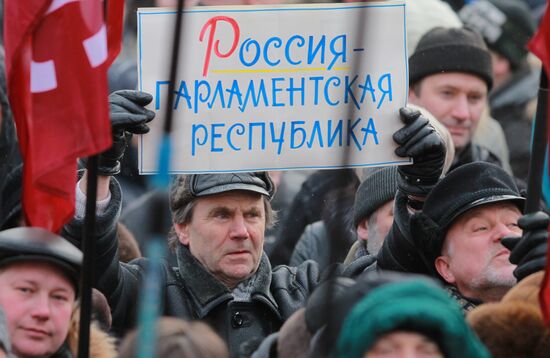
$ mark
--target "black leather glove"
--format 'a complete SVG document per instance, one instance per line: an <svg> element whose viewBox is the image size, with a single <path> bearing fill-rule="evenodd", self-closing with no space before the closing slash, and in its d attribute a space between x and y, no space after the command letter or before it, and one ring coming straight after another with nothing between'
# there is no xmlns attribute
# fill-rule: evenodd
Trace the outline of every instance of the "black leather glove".
<svg viewBox="0 0 550 358"><path fill-rule="evenodd" d="M125 150L131 138L131 134L146 134L149 130L147 123L154 119L155 113L143 107L150 103L153 99L150 94L133 90L120 90L109 95L109 108L112 127L113 146L99 155L98 175L111 176L120 173L120 161L124 155Z"/></svg>
<svg viewBox="0 0 550 358"><path fill-rule="evenodd" d="M550 220L549 216L545 212L540 211L533 213L524 215L518 221L518 225L523 231L522 237L506 237L501 240L502 245L511 250L509 259L512 264L516 264L517 268L514 271L514 275L519 281L533 273L544 269L546 264L546 256L548 245L548 227Z"/></svg>
<svg viewBox="0 0 550 358"><path fill-rule="evenodd" d="M419 111L404 107L399 110L401 119L404 122L405 126L393 134L393 139L400 146L395 150L395 154L402 157L412 157L414 162L412 165L399 166L398 188L407 195L418 196L426 196L432 188L438 181L442 173L445 159L446 150L445 145L442 139L429 122L427 118L421 115Z"/></svg>

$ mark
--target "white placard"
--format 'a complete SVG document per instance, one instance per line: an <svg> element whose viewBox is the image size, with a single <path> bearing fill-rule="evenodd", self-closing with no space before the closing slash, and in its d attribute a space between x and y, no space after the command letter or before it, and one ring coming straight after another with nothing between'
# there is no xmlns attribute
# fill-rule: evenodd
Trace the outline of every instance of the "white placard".
<svg viewBox="0 0 550 358"><path fill-rule="evenodd" d="M392 135L401 125L397 110L406 103L408 80L404 1L389 1L377 3L331 4L267 6L199 7L185 10L178 74L175 84L170 173L228 172L394 165L411 162L395 155ZM169 80L169 71L176 12L172 9L147 8L138 10L138 51L139 89L155 96L150 108L157 112L157 117L151 124L151 132L141 137L139 149L139 166L141 175L156 173L159 142L162 134Z"/></svg>

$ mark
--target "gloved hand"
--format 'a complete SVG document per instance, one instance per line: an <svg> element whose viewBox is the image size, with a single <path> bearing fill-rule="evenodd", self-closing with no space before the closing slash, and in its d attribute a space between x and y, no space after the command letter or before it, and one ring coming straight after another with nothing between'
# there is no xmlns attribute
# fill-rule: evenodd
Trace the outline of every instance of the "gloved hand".
<svg viewBox="0 0 550 358"><path fill-rule="evenodd" d="M514 271L514 275L519 281L533 273L544 269L546 264L546 255L548 244L548 227L550 220L549 216L545 212L540 211L533 213L524 215L518 221L518 225L523 231L522 237L506 237L501 240L502 245L511 250L509 259L512 264L516 264L517 268Z"/></svg>
<svg viewBox="0 0 550 358"><path fill-rule="evenodd" d="M407 195L416 196L426 196L432 188L438 181L442 173L445 159L446 150L445 145L442 139L429 122L427 118L421 115L419 111L404 107L399 110L401 119L405 123L404 127L395 132L393 136L394 141L400 146L395 150L395 154L402 157L408 156L413 158L414 163L411 165L405 165L398 168L399 175L398 180L398 188Z"/></svg>
<svg viewBox="0 0 550 358"><path fill-rule="evenodd" d="M152 111L143 107L150 103L153 99L150 94L133 90L119 90L109 95L109 108L112 127L113 146L99 155L98 175L107 176L117 175L120 171L120 161L124 155L126 147L131 138L131 134L146 134L149 130L148 124L156 114Z"/></svg>

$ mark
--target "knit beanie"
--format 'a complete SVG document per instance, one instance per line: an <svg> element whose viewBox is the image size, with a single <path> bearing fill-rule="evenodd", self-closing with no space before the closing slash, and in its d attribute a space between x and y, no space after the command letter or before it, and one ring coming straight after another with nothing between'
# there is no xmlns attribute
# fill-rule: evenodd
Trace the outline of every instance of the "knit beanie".
<svg viewBox="0 0 550 358"><path fill-rule="evenodd" d="M335 347L346 318L357 303L372 292L380 287L391 283L402 282L410 280L424 280L434 283L433 279L423 275L405 273L396 271L377 270L366 271L357 276L355 281L347 277L336 277L332 282L326 280L318 286L309 298L306 307L305 317L308 328L316 336L310 347L310 357L328 357ZM330 294L330 309L327 309L327 299Z"/></svg>
<svg viewBox="0 0 550 358"><path fill-rule="evenodd" d="M356 193L354 205L354 225L357 226L360 221L368 217L381 206L394 198L397 190L397 179L398 175L396 166L391 167L386 167L376 170L371 174L365 178L358 188Z"/></svg>
<svg viewBox="0 0 550 358"><path fill-rule="evenodd" d="M526 57L528 53L526 46L535 29L535 22L528 7L523 1L511 0L481 0L471 3L465 6L460 10L459 15L466 26L470 27L478 32L482 35L490 49L506 58L514 69L520 66Z"/></svg>
<svg viewBox="0 0 550 358"><path fill-rule="evenodd" d="M525 200L520 194L514 179L499 166L486 162L473 162L461 166L453 170L445 177L431 190L424 203L422 212L414 214L410 222L411 233L417 247L426 257L426 262L435 273L434 260L440 255L444 240L447 232L452 223L462 214L471 209L481 205L505 201L518 205L518 210L522 211Z"/></svg>
<svg viewBox="0 0 550 358"><path fill-rule="evenodd" d="M421 279L417 279L402 282L387 284L371 292L358 302L347 316L341 331L336 347L335 357L360 358L373 347L377 340L387 334L398 331L415 332L425 335L437 344L444 356L448 358L479 358L490 357L486 349L466 323L461 309L445 291L434 284Z"/></svg>
<svg viewBox="0 0 550 358"><path fill-rule="evenodd" d="M490 54L481 36L473 30L466 28L451 28L435 27L429 31L420 39L415 51L409 59L409 84L413 85L425 77L434 74L452 72L465 72L479 77L487 83L488 89L492 88L492 64Z"/></svg>

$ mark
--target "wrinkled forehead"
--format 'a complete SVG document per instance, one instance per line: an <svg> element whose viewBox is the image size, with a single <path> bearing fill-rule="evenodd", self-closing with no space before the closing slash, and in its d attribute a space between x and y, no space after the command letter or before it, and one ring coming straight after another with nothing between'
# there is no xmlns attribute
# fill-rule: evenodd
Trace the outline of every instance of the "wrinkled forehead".
<svg viewBox="0 0 550 358"><path fill-rule="evenodd" d="M197 204L201 203L206 204L210 206L233 206L238 204L242 204L246 203L252 205L256 204L261 205L263 201L263 195L255 192L243 190L232 190L226 192L214 194L198 197L194 199Z"/></svg>

